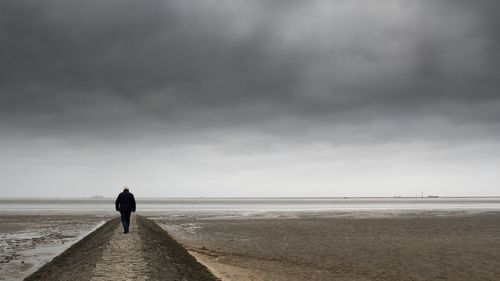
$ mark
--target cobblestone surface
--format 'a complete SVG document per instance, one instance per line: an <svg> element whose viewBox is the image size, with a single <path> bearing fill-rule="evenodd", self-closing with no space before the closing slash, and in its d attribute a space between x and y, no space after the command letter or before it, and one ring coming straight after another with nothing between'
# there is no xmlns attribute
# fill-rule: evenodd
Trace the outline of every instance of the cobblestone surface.
<svg viewBox="0 0 500 281"><path fill-rule="evenodd" d="M192 256L185 249L154 222L146 218L134 214L131 218L130 232L123 235L120 219L116 218L109 221L45 265L24 280L29 281L40 280L61 281L141 281L145 280L154 281L217 281L218 279Z"/></svg>
<svg viewBox="0 0 500 281"><path fill-rule="evenodd" d="M101 261L96 264L91 281L107 281L111 280L136 281L149 280L149 272L148 265L144 257L144 252L142 247L143 243L139 233L140 230L137 226L137 219L134 213L131 217L130 233L124 235L121 226L116 228L111 239L107 244L102 256Z"/></svg>

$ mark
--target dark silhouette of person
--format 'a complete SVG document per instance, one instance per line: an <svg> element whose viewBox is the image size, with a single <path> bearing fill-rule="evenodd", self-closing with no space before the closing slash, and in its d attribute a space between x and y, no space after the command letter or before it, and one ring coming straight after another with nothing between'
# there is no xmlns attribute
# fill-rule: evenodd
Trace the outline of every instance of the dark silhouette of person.
<svg viewBox="0 0 500 281"><path fill-rule="evenodd" d="M117 198L115 202L115 207L117 212L118 210L121 214L121 219L123 226L124 230L124 234L128 233L129 232L130 220L131 213L136 211L136 204L135 199L133 194L129 192L129 190L127 186L125 186L123 192L120 193Z"/></svg>

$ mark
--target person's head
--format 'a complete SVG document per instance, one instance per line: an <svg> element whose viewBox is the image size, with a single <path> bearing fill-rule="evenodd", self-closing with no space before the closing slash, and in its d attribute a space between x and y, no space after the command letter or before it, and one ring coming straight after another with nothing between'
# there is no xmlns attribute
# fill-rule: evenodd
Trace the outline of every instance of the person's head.
<svg viewBox="0 0 500 281"><path fill-rule="evenodd" d="M128 186L124 186L123 192L124 191L125 192L129 192L129 190Z"/></svg>

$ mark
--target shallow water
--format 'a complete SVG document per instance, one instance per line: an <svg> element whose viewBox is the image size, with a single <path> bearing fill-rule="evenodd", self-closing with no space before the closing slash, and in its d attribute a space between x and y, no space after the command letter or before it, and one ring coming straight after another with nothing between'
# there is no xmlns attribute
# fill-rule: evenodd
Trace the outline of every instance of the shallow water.
<svg viewBox="0 0 500 281"><path fill-rule="evenodd" d="M137 198L138 212L160 212L164 211L184 213L193 211L198 212L208 211L253 212L280 211L278 212L297 211L303 212L312 211L349 211L394 210L500 210L500 198L158 198ZM77 198L75 199L0 199L0 212L53 212L99 213L106 212L114 212L114 199L109 198L101 199L93 199Z"/></svg>
<svg viewBox="0 0 500 281"><path fill-rule="evenodd" d="M25 277L50 260L61 253L70 246L101 225L109 218L104 218L99 215L72 215L67 215L47 216L40 212L35 214L21 215L0 215L0 280L21 280Z"/></svg>

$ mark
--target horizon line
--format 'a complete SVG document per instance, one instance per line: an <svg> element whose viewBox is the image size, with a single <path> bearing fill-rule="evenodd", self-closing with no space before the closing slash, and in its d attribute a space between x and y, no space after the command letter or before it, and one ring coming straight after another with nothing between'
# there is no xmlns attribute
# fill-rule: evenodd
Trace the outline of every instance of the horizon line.
<svg viewBox="0 0 500 281"><path fill-rule="evenodd" d="M144 196L136 196L136 198L147 199L399 199L410 198L421 199L419 198L428 199L453 198L500 198L500 195L456 196L426 195L428 196L195 196ZM23 199L33 200L40 199L91 199L95 200L106 199L112 199L116 196L108 197L110 196L104 196L96 198L94 194L90 196L66 196L56 197L42 196L38 197L34 196L26 197L21 196L5 197L0 197L0 200Z"/></svg>

